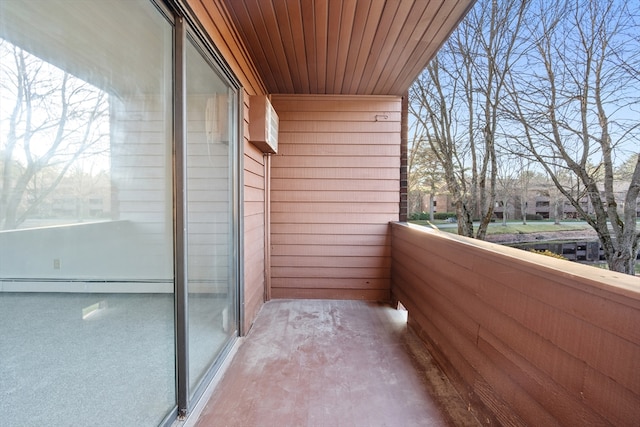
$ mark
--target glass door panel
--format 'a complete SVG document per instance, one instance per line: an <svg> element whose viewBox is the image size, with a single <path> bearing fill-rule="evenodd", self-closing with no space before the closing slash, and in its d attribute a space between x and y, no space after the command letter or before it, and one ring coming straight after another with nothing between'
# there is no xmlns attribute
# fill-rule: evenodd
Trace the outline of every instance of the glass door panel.
<svg viewBox="0 0 640 427"><path fill-rule="evenodd" d="M175 358L172 172L173 103L172 94L173 26L150 0L23 1L0 0L0 174L3 178L0 187L0 425L114 425L157 426L176 405Z"/></svg>
<svg viewBox="0 0 640 427"><path fill-rule="evenodd" d="M189 386L191 397L202 379L231 338L237 334L237 322L235 318L236 289L233 271L232 184L232 151L230 143L235 100L227 83L218 75L193 42L189 40L186 46L187 124L187 158L186 162L187 194L187 258Z"/></svg>

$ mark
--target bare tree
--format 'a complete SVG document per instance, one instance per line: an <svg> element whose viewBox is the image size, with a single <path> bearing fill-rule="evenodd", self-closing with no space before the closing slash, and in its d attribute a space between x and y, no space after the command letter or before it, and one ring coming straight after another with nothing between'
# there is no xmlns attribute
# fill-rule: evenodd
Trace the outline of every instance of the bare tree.
<svg viewBox="0 0 640 427"><path fill-rule="evenodd" d="M513 156L513 154L506 154L499 155L497 181L498 185L497 190L498 200L502 209L502 222L503 226L507 226L507 221L510 209L508 208L511 206L515 213L515 202L520 182L521 171L518 162L518 158Z"/></svg>
<svg viewBox="0 0 640 427"><path fill-rule="evenodd" d="M415 200L414 209L409 212L425 212L423 199L427 194L429 198L429 208L428 208L430 220L434 221L434 206L435 196L441 191L443 180L443 172L441 164L423 135L417 135L409 148L408 164L409 176L409 194Z"/></svg>
<svg viewBox="0 0 640 427"><path fill-rule="evenodd" d="M517 188L519 204L519 208L523 225L527 225L529 193L531 182L535 175L531 168L531 161L522 156L517 156L516 164L518 165L519 171L517 184Z"/></svg>
<svg viewBox="0 0 640 427"><path fill-rule="evenodd" d="M637 155L635 154L630 156L621 164L614 170L614 179L622 182L626 182L631 181L638 161Z"/></svg>
<svg viewBox="0 0 640 427"><path fill-rule="evenodd" d="M505 106L505 114L520 131L517 135L512 135L545 170L557 188L599 235L610 270L633 274L639 239L636 223L636 207L640 186L640 165L637 152L640 124L636 117L628 116L637 104L640 91L637 68L624 66L638 56L639 45L633 42L638 33L638 3L609 0L569 0L564 2L538 2L538 9L527 20L527 38L532 44L523 59L509 69L509 93L511 102ZM614 189L615 158L630 153L624 150L636 150L635 161L623 207L619 205ZM581 202L587 196L594 212L589 213ZM569 174L578 180L572 185L564 178ZM573 189L578 183L580 191Z"/></svg>
<svg viewBox="0 0 640 427"><path fill-rule="evenodd" d="M496 149L499 109L504 93L505 76L518 40L518 34L528 2L500 2L496 0L488 0L479 2L410 89L410 112L423 128L428 142L442 165L446 182L456 207L459 234L484 239L487 228L493 216L496 193L497 168ZM481 220L478 229L474 232L473 218Z"/></svg>
<svg viewBox="0 0 640 427"><path fill-rule="evenodd" d="M6 133L0 144L0 170L0 229L12 229L18 227L54 191L67 172L79 159L95 156L106 150L105 136L108 132L108 98L105 92L76 77L62 71L6 41L1 41L0 46L0 87L2 91L2 102L9 109L2 109L0 120Z"/></svg>

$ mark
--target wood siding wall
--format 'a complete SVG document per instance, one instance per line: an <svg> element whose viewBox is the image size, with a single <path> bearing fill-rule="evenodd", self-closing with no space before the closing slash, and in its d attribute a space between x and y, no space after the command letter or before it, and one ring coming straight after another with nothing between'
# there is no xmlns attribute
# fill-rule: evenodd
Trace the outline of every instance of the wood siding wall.
<svg viewBox="0 0 640 427"><path fill-rule="evenodd" d="M244 298L241 302L244 306L243 335L249 330L264 300L265 284L265 243L264 239L265 231L265 193L264 184L265 168L264 155L248 141L248 95L259 95L265 93L265 87L237 32L232 25L227 8L220 1L187 0L190 7L220 53L242 86L242 98L244 102L243 125L243 134L240 139L243 166L244 170L243 176L244 186L242 190L244 214L244 230L240 230L244 241L244 275L243 292Z"/></svg>
<svg viewBox="0 0 640 427"><path fill-rule="evenodd" d="M247 328L251 325L265 298L265 179L265 155L248 141L248 119L249 97L245 95L244 114L244 243L245 282L244 293L245 315L245 324Z"/></svg>
<svg viewBox="0 0 640 427"><path fill-rule="evenodd" d="M398 220L400 176L400 97L273 95L272 102L280 120L279 153L271 158L271 297L276 298L327 298L388 300L390 281L390 247L389 222Z"/></svg>
<svg viewBox="0 0 640 427"><path fill-rule="evenodd" d="M410 325L422 336L436 359L458 386L460 394L470 399L470 408L481 411L490 425L573 426L638 426L640 414L640 279L505 247L402 224L392 224L392 295L408 309Z"/></svg>

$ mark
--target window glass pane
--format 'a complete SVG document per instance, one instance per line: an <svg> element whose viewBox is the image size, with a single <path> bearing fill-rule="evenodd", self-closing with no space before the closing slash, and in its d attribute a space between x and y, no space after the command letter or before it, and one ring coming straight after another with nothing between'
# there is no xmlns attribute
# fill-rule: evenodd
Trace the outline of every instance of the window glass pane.
<svg viewBox="0 0 640 427"><path fill-rule="evenodd" d="M189 380L191 394L227 342L236 332L235 309L235 287L232 271L232 219L230 131L235 102L226 83L217 74L192 43L187 43L187 231L188 274Z"/></svg>
<svg viewBox="0 0 640 427"><path fill-rule="evenodd" d="M40 1L0 0L0 329L0 425L157 425L175 405L175 362L173 274L173 227L171 147L172 135L172 26L149 0L81 1L55 0Z"/></svg>

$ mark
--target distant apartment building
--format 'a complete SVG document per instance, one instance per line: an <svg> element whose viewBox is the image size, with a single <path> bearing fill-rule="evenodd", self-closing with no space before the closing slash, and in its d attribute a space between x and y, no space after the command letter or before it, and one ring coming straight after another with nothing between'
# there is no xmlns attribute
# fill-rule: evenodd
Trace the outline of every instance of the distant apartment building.
<svg viewBox="0 0 640 427"><path fill-rule="evenodd" d="M526 195L527 198L525 206L527 215L540 217L543 219L552 219L558 217L561 219L580 219L580 215L575 206L571 204L569 200L554 189L539 187L535 187L529 190ZM506 214L508 219L517 219L522 218L521 207L521 200L522 194L508 197L506 207L504 201L497 201L494 213L497 218L502 218ZM616 202L621 209L623 208L629 184L628 182L615 183L614 190ZM592 204L586 195L579 199L580 204L582 209L589 214L595 213ZM640 218L640 200L636 200L636 215ZM604 199L604 191L600 195Z"/></svg>
<svg viewBox="0 0 640 427"><path fill-rule="evenodd" d="M563 196L553 188L546 186L534 186L526 192L525 211L527 216L545 219L553 219L557 216L561 219L580 219L577 209ZM507 219L522 219L521 200L524 194L517 194L504 198L498 197L495 203L494 212L495 218L502 219L506 212ZM455 212L455 201L449 192L433 196L434 212ZM415 194L411 201L410 212L429 212L429 204L430 196L426 194ZM624 205L629 182L621 182L615 184L614 190L616 202L621 209ZM580 200L581 208L589 214L594 212L591 202L587 196L583 196ZM640 200L636 200L636 215L640 218Z"/></svg>

